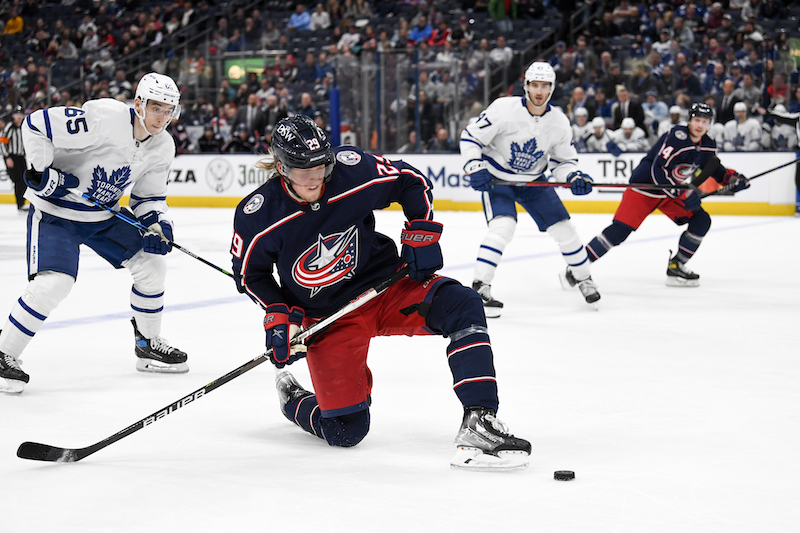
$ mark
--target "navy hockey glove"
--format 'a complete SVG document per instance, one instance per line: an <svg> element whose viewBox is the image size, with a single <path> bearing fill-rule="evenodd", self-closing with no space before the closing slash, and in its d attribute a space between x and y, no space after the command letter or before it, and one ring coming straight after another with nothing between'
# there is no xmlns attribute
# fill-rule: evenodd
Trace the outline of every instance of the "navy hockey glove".
<svg viewBox="0 0 800 533"><path fill-rule="evenodd" d="M574 171L567 176L566 183L570 183L571 192L575 195L584 195L588 194L592 191L593 187L592 185L593 181L589 175L579 171Z"/></svg>
<svg viewBox="0 0 800 533"><path fill-rule="evenodd" d="M170 252L173 248L169 241L173 241L173 229L170 221L166 220L159 220L159 213L154 211L146 214L139 219L140 223L149 229L143 236L142 241L142 247L144 252L153 254L164 255Z"/></svg>
<svg viewBox="0 0 800 533"><path fill-rule="evenodd" d="M686 191L680 198L680 200L686 210L691 212L696 211L701 208L701 200L700 196L692 191Z"/></svg>
<svg viewBox="0 0 800 533"><path fill-rule="evenodd" d="M79 183L79 179L73 175L63 173L55 169L47 167L41 174L32 168L25 171L23 178L26 185L42 198L60 198L69 193L68 189L78 187Z"/></svg>
<svg viewBox="0 0 800 533"><path fill-rule="evenodd" d="M614 157L618 157L623 153L621 149L615 142L611 141L609 141L606 145L606 147L609 153L611 153Z"/></svg>
<svg viewBox="0 0 800 533"><path fill-rule="evenodd" d="M486 161L478 160L470 160L464 167L464 171L469 177L471 187L478 191L485 192L490 190L493 186L492 181L494 177L487 169L487 165Z"/></svg>
<svg viewBox="0 0 800 533"><path fill-rule="evenodd" d="M432 274L443 267L443 258L440 246L438 242L443 228L442 224L431 221L418 219L405 223L405 229L401 232L402 253L401 251L402 260L409 265L409 277L417 281L422 282Z"/></svg>
<svg viewBox="0 0 800 533"><path fill-rule="evenodd" d="M728 186L730 191L734 193L739 192L750 187L749 179L732 169L727 169L724 175L723 185Z"/></svg>
<svg viewBox="0 0 800 533"><path fill-rule="evenodd" d="M273 350L269 355L272 363L278 368L282 368L286 365L291 364L297 360L306 356L307 347L302 343L290 344L291 339L298 333L305 315L303 309L296 307L289 309L286 304L281 303L267 305L264 323L266 334L266 347Z"/></svg>

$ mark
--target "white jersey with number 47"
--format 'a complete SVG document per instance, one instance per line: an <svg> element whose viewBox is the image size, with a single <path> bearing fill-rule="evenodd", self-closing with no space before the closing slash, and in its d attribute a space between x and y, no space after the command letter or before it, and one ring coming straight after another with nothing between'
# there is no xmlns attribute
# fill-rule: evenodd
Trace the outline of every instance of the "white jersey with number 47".
<svg viewBox="0 0 800 533"><path fill-rule="evenodd" d="M536 117L528 111L525 97L501 97L496 100L470 124L463 131L460 140L460 151L465 160L485 160L488 165L487 170L496 177L508 181L523 182L537 180L550 167L557 181L564 182L568 174L577 170L577 152L573 143L573 133L568 119L560 109L547 103L545 114Z"/></svg>
<svg viewBox="0 0 800 533"><path fill-rule="evenodd" d="M90 195L105 205L118 209L118 202L127 187L132 184L130 206L137 217L151 211L163 213L167 210L166 200L169 171L174 159L175 147L171 134L162 133L138 142L133 135L134 121L138 120L130 106L113 99L99 99L86 102L82 107L55 107L37 111L28 116L23 125L23 136L28 164L40 172L49 166L79 178L79 190ZM111 218L113 214L72 193L60 198L41 198L29 189L24 196L39 210L69 220L84 222L97 222Z"/></svg>

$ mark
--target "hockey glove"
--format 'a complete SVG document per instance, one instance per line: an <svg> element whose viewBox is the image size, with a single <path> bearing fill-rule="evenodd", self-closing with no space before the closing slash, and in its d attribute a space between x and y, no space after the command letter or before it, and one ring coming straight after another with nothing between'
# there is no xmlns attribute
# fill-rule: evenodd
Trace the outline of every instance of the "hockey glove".
<svg viewBox="0 0 800 533"><path fill-rule="evenodd" d="M701 200L700 196L692 191L685 191L680 198L680 200L686 210L692 212L700 209L701 205Z"/></svg>
<svg viewBox="0 0 800 533"><path fill-rule="evenodd" d="M606 147L609 153L611 153L614 157L618 157L623 153L621 149L615 142L611 141L609 141L606 145Z"/></svg>
<svg viewBox="0 0 800 533"><path fill-rule="evenodd" d="M289 309L286 304L281 303L267 305L264 323L266 334L266 347L273 350L269 355L272 363L278 368L282 368L286 365L291 364L297 360L306 356L307 347L302 343L291 344L291 340L299 331L305 315L303 309L296 307Z"/></svg>
<svg viewBox="0 0 800 533"><path fill-rule="evenodd" d="M443 267L443 258L440 246L438 242L443 228L442 224L431 221L418 219L405 223L405 229L401 232L402 253L401 251L402 260L409 265L409 277L417 281L422 282L436 271Z"/></svg>
<svg viewBox="0 0 800 533"><path fill-rule="evenodd" d="M567 176L566 183L570 183L571 192L575 195L585 195L590 193L593 189L592 185L593 181L589 175L579 171L574 171Z"/></svg>
<svg viewBox="0 0 800 533"><path fill-rule="evenodd" d="M165 219L159 220L159 212L152 211L139 218L140 223L148 228L148 232L143 235L142 242L142 247L144 252L153 254L164 255L168 253L172 250L173 230L171 222Z"/></svg>
<svg viewBox="0 0 800 533"><path fill-rule="evenodd" d="M68 189L78 187L79 183L79 179L73 175L63 173L55 169L47 167L41 174L32 168L25 171L23 179L26 185L42 198L60 198L69 193Z"/></svg>
<svg viewBox="0 0 800 533"><path fill-rule="evenodd" d="M490 190L493 186L492 181L495 177L485 169L487 169L487 165L486 161L478 160L470 160L464 167L464 171L469 177L471 187L478 191L485 192Z"/></svg>
<svg viewBox="0 0 800 533"><path fill-rule="evenodd" d="M736 193L750 187L749 179L732 169L727 169L724 175L723 184L728 187L731 192Z"/></svg>

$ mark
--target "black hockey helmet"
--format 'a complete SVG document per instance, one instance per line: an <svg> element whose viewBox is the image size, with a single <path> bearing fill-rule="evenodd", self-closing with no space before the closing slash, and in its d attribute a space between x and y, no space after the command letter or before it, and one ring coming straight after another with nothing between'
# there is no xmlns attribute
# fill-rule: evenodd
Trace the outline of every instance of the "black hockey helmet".
<svg viewBox="0 0 800 533"><path fill-rule="evenodd" d="M691 108L688 116L688 120L690 120L694 117L708 118L712 123L714 119L714 111L711 106L705 103L699 102L701 103L694 103Z"/></svg>
<svg viewBox="0 0 800 533"><path fill-rule="evenodd" d="M309 117L302 114L297 114L291 117L283 119L277 123L272 133L271 151L274 157L287 169L295 168L302 169L311 168L325 164L325 180L329 178L334 168L335 160L330 142L324 131Z"/></svg>

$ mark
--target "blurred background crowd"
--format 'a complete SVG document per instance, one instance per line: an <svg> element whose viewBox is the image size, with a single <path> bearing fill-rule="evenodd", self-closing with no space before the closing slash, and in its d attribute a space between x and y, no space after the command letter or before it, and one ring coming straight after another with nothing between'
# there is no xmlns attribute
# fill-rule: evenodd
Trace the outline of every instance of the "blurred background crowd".
<svg viewBox="0 0 800 533"><path fill-rule="evenodd" d="M499 95L522 95L522 73L533 60L547 60L557 71L557 87L553 100L571 119L578 151L612 152L643 151L674 124L684 123L692 102L707 101L717 112L711 132L721 149L733 151L796 150L797 138L792 129L773 122L767 110L800 112L800 81L795 57L800 56L799 5L775 0L633 3L629 0L380 0L328 0L307 3L270 0L251 2L200 1L66 0L57 3L32 0L0 1L0 114L7 123L18 106L26 113L54 105L79 105L89 99L108 97L131 101L140 75L153 70L170 75L181 86L183 114L169 127L180 153L263 153L277 120L299 112L310 116L342 142L381 152L457 152L460 130Z"/></svg>

